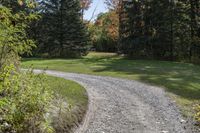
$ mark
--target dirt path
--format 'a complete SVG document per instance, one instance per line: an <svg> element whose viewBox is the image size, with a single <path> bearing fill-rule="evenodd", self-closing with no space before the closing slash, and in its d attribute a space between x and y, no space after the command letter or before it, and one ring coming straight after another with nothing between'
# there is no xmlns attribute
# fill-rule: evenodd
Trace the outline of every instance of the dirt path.
<svg viewBox="0 0 200 133"><path fill-rule="evenodd" d="M107 77L68 73L53 71L46 71L47 74L72 80L77 82L82 85L87 89L90 101L89 105L89 109L85 119L82 126L75 132L80 133L191 133L186 127L183 119L179 111L176 107L172 100L167 97L165 92L163 89L156 87L147 85L136 81ZM35 72L40 72L39 70L35 70Z"/></svg>

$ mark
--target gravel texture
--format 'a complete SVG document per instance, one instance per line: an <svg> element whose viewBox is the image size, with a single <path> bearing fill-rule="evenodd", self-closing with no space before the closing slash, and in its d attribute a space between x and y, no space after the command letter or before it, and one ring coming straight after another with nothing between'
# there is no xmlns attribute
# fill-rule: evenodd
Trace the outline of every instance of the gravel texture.
<svg viewBox="0 0 200 133"><path fill-rule="evenodd" d="M49 75L56 76L75 81L85 87L88 93L89 97L89 108L82 125L74 132L79 133L193 133L181 115L180 112L173 101L167 96L165 91L161 88L141 83L137 81L115 78L99 76L94 76L82 74L67 73L63 72L51 71L45 71ZM36 73L40 73L40 70L35 70Z"/></svg>

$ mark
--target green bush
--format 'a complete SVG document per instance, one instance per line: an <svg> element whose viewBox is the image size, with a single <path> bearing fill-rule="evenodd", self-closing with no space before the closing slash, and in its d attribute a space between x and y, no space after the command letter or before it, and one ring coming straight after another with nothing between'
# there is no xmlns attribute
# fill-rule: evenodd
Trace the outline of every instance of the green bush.
<svg viewBox="0 0 200 133"><path fill-rule="evenodd" d="M28 28L28 24L33 20L38 18L38 14L28 14L23 12L14 13L9 9L0 5L0 133L38 133L43 132L47 133L53 131L47 119L47 113L51 99L51 94L50 94L47 86L43 82L43 78L40 74L39 76L35 75L30 71L20 73L19 68L19 61L20 55L26 53L30 53L31 49L35 46L33 40L29 39L26 33L26 29Z"/></svg>
<svg viewBox="0 0 200 133"><path fill-rule="evenodd" d="M10 65L12 66L6 66L0 74L0 132L7 133L7 132L12 133L26 133L30 132L34 133L47 132L51 132L53 131L48 121L46 120L45 115L47 113L51 99L51 95L47 86L47 85L44 84L42 75L35 75L30 71L22 73L18 73L15 69L14 66Z"/></svg>
<svg viewBox="0 0 200 133"><path fill-rule="evenodd" d="M17 66L18 68L20 55L24 54L25 53L30 54L33 47L35 47L34 41L28 38L26 31L30 22L39 18L40 17L36 14L29 14L22 12L17 13L13 13L10 9L6 8L7 7L0 6L0 68L1 68L6 65L13 64L14 64L16 68Z"/></svg>

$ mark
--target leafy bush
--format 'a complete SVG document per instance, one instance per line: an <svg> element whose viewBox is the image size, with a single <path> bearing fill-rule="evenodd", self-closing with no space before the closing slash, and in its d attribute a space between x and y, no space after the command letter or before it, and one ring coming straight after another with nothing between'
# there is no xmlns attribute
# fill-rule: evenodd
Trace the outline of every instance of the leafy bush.
<svg viewBox="0 0 200 133"><path fill-rule="evenodd" d="M5 7L1 7L0 5L0 68L5 65L14 64L15 64L16 67L18 65L19 55L21 54L28 53L26 52L30 53L31 49L35 46L33 40L27 38L26 29L28 28L28 24L33 20L37 19L38 17L38 15L31 14L27 14L23 12L18 12L20 13L13 14L12 11Z"/></svg>
<svg viewBox="0 0 200 133"><path fill-rule="evenodd" d="M37 19L38 16L35 14L27 14L23 12L14 13L6 7L0 6L0 133L38 133L43 132L47 133L53 131L46 117L47 112L51 99L51 95L48 90L48 88L43 82L43 77L34 75L31 71L22 73L20 73L19 69L19 55L26 53L31 51L32 47L34 47L34 41L28 38L26 32L28 25L33 19Z"/></svg>
<svg viewBox="0 0 200 133"><path fill-rule="evenodd" d="M4 132L5 133L7 132L12 133L16 132L18 133L37 132L35 133L44 132L50 132L52 131L45 117L46 112L47 113L51 97L51 95L47 86L43 82L41 75L38 76L33 74L31 71L20 74L20 73L16 72L14 66L11 65L4 68L2 72L0 74L0 117L0 132Z"/></svg>

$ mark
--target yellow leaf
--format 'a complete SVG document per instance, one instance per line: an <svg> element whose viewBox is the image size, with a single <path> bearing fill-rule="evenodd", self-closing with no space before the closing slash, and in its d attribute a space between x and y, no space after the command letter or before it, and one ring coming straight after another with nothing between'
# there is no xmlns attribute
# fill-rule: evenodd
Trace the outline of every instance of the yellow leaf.
<svg viewBox="0 0 200 133"><path fill-rule="evenodd" d="M22 0L18 0L18 3L21 7L23 5L23 1Z"/></svg>

